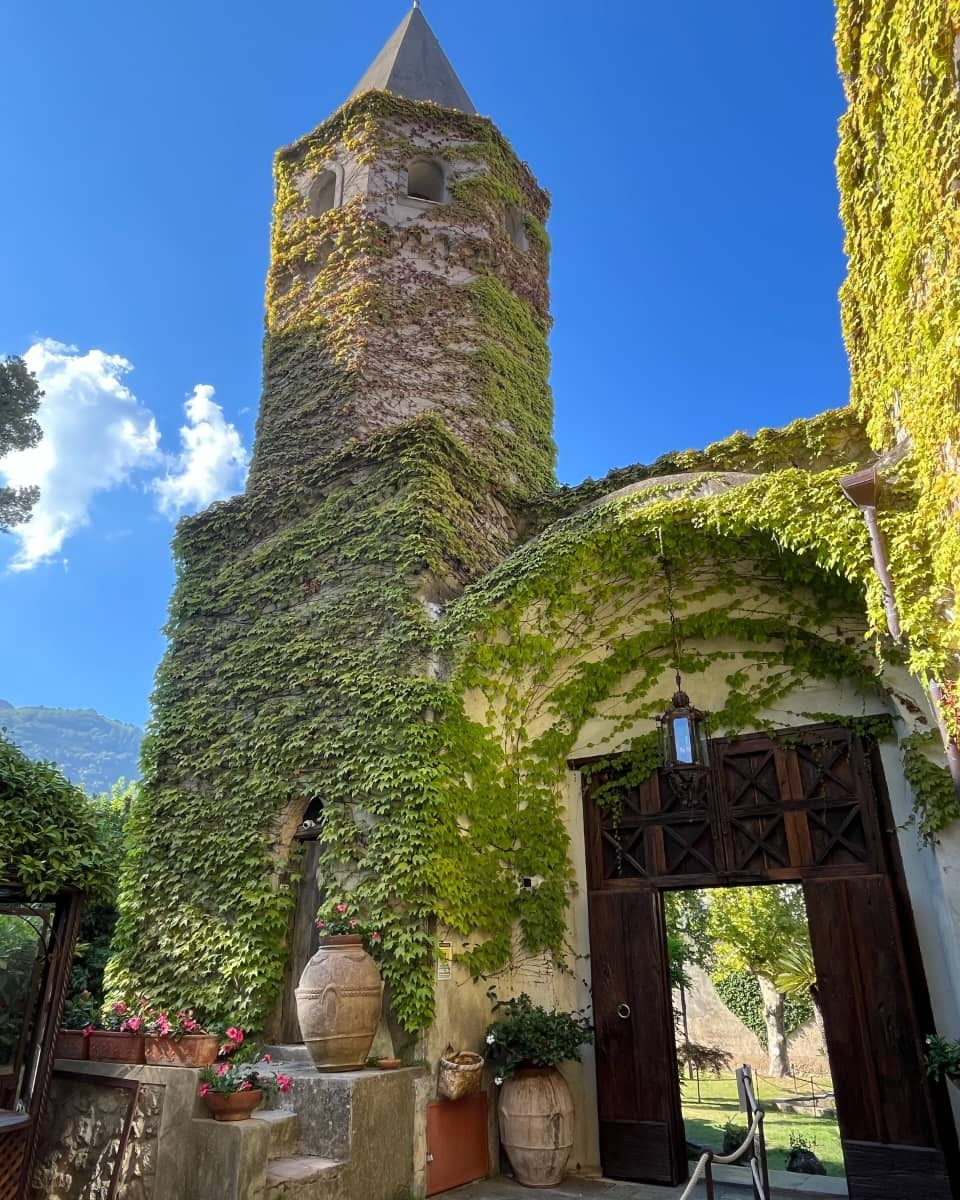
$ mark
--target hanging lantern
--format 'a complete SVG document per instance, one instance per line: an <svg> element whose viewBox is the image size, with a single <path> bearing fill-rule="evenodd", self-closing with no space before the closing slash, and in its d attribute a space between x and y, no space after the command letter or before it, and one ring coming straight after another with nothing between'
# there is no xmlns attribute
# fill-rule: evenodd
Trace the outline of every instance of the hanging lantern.
<svg viewBox="0 0 960 1200"><path fill-rule="evenodd" d="M709 736L706 714L691 704L689 696L682 690L679 672L677 678L677 688L669 708L658 719L663 765L668 768L706 768L709 764L708 742Z"/></svg>

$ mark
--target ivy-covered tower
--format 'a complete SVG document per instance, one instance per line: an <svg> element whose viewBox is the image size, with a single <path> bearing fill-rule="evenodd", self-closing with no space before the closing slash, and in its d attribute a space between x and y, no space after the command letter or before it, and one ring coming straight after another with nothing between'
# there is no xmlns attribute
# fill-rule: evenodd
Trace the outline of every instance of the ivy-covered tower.
<svg viewBox="0 0 960 1200"><path fill-rule="evenodd" d="M133 854L124 883L112 981L168 1004L189 1002L258 1029L270 1025L288 972L298 846L293 836L308 813L322 822L320 869L325 889L346 893L382 928L386 977L395 1014L409 1030L430 1022L431 923L437 911L439 847L458 832L441 784L445 714L452 702L444 681L443 605L505 555L522 532L525 501L552 484L554 455L548 380L547 196L489 119L480 118L416 5L345 105L310 134L278 153L261 408L247 492L181 523L174 547L179 572L168 625L169 647L158 673L142 793L133 815Z"/></svg>

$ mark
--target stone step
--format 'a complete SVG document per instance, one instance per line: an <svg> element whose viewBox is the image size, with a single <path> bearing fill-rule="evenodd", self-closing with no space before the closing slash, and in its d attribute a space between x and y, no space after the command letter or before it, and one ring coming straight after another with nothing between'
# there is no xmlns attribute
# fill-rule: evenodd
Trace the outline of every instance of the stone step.
<svg viewBox="0 0 960 1200"><path fill-rule="evenodd" d="M285 1197L291 1200L326 1200L334 1195L345 1164L336 1161L308 1155L299 1155L275 1159L268 1163L266 1177L265 1200L280 1200Z"/></svg>
<svg viewBox="0 0 960 1200"><path fill-rule="evenodd" d="M296 1113L283 1110L261 1108L252 1115L253 1120L262 1122L269 1127L269 1140L267 1150L268 1160L289 1158L297 1155L299 1147L299 1122Z"/></svg>
<svg viewBox="0 0 960 1200"><path fill-rule="evenodd" d="M312 1059L304 1043L294 1043L292 1044L285 1044L269 1045L264 1047L264 1052L270 1055L275 1065L297 1063L311 1065Z"/></svg>

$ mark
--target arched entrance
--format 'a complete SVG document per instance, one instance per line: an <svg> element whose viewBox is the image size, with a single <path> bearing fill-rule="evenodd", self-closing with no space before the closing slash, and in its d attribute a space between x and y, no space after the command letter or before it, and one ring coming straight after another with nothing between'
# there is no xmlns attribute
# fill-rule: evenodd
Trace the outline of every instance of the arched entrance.
<svg viewBox="0 0 960 1200"><path fill-rule="evenodd" d="M679 778L661 770L639 785L628 780L617 790L617 758L584 782L584 804L601 1159L607 1176L668 1184L687 1178L686 1154L676 1059L662 896L666 890L793 882L803 885L836 1094L849 1191L853 1199L900 1200L907 1194L949 1200L958 1182L957 1142L946 1095L927 1081L922 1036L934 1026L877 747L838 724L814 726L712 741L710 771ZM601 785L609 798L612 784L619 802L600 808L592 798Z"/></svg>

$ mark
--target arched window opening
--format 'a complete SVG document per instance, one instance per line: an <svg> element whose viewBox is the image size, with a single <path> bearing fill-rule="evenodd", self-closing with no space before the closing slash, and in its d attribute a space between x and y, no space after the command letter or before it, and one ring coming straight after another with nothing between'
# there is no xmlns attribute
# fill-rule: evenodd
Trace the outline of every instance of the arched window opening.
<svg viewBox="0 0 960 1200"><path fill-rule="evenodd" d="M311 215L316 217L335 207L337 178L333 170L323 170L317 177L309 189L308 200Z"/></svg>
<svg viewBox="0 0 960 1200"><path fill-rule="evenodd" d="M318 839L322 832L323 802L321 798L315 797L308 806L301 822L294 836L296 841L312 841Z"/></svg>
<svg viewBox="0 0 960 1200"><path fill-rule="evenodd" d="M408 196L441 204L445 198L445 180L443 168L439 163L431 160L416 160L408 166Z"/></svg>
<svg viewBox="0 0 960 1200"><path fill-rule="evenodd" d="M506 224L508 235L513 244L519 251L526 252L529 248L529 241L523 212L517 207L512 205L507 207L506 218Z"/></svg>

